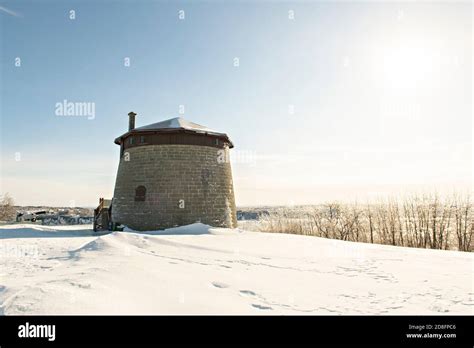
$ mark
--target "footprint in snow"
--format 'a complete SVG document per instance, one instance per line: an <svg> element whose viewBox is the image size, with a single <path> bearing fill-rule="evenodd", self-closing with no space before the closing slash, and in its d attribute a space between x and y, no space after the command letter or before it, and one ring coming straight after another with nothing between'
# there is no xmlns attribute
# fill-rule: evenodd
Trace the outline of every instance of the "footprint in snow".
<svg viewBox="0 0 474 348"><path fill-rule="evenodd" d="M262 310L273 310L273 308L269 306L265 306L257 304L251 304L252 307Z"/></svg>
<svg viewBox="0 0 474 348"><path fill-rule="evenodd" d="M68 283L72 286L74 286L84 289L89 289L91 288L91 284L87 283L88 284L74 282L70 282Z"/></svg>
<svg viewBox="0 0 474 348"><path fill-rule="evenodd" d="M428 309L431 309L433 311L441 313L445 313L449 312L449 309L443 307L437 306L433 306Z"/></svg>
<svg viewBox="0 0 474 348"><path fill-rule="evenodd" d="M403 306L391 306L387 308L393 310L403 308Z"/></svg>
<svg viewBox="0 0 474 348"><path fill-rule="evenodd" d="M217 288L228 288L229 286L230 285L220 282L212 282L211 285Z"/></svg>
<svg viewBox="0 0 474 348"><path fill-rule="evenodd" d="M256 296L256 293L252 291L248 290L241 290L239 291L242 296Z"/></svg>

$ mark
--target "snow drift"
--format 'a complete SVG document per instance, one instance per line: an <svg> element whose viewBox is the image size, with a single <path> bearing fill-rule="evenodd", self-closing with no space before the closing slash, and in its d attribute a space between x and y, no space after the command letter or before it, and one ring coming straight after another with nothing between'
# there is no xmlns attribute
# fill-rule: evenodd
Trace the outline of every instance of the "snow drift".
<svg viewBox="0 0 474 348"><path fill-rule="evenodd" d="M348 242L296 235L264 233L214 228L198 224L160 231L139 232L116 232L99 236L93 234L90 226L61 226L49 227L25 224L0 226L0 313L9 315L14 314L364 314L474 314L473 266L474 258L471 253L406 248ZM34 250L29 255L21 250Z"/></svg>

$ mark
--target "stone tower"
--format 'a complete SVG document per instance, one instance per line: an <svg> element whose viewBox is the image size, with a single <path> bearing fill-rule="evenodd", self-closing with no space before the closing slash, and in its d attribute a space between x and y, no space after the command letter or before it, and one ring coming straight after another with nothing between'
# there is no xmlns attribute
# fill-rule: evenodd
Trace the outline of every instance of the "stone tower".
<svg viewBox="0 0 474 348"><path fill-rule="evenodd" d="M228 150L234 146L226 134L217 132L203 126L187 121L182 118L175 118L141 127L135 128L135 113L131 112L129 116L129 131L114 140L120 147L120 158L112 205L112 221L129 227L136 230L154 230L200 222L213 226L236 228L236 211L231 169Z"/></svg>

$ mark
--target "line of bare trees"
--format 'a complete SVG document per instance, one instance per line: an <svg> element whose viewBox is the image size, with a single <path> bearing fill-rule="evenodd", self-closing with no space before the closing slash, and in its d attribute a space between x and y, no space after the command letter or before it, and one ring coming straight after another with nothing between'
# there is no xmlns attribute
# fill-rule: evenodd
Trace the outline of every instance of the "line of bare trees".
<svg viewBox="0 0 474 348"><path fill-rule="evenodd" d="M342 240L373 243L422 248L427 248L448 250L473 251L474 220L473 207L470 197L456 195L441 199L438 195L409 197L401 200L391 199L369 204L343 204L335 202L313 207L285 208L275 210L266 215L262 215L259 227L260 231L302 234Z"/></svg>

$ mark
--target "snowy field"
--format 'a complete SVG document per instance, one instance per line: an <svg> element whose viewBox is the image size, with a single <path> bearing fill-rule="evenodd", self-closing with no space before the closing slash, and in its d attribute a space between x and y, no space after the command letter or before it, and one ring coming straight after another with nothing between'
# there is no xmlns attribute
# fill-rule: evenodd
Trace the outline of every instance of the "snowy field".
<svg viewBox="0 0 474 348"><path fill-rule="evenodd" d="M12 315L33 314L298 314L470 314L474 314L473 253L416 249L346 242L298 235L263 233L212 228L199 224L158 232L139 233L117 232L94 237L90 225L53 227L26 224L0 226L0 314Z"/></svg>

